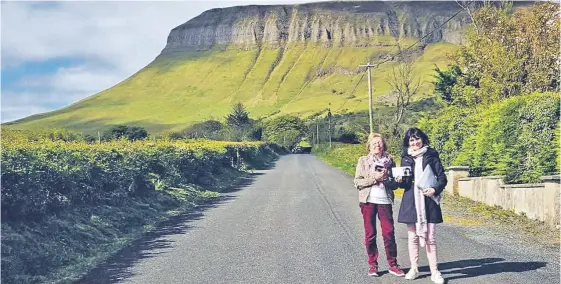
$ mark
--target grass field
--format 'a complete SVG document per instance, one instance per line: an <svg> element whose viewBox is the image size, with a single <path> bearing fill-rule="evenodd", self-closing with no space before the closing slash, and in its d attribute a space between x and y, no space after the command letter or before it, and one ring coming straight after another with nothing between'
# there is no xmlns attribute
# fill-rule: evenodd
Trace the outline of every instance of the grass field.
<svg viewBox="0 0 561 284"><path fill-rule="evenodd" d="M266 46L250 50L239 50L233 47L217 47L212 50L201 52L187 52L179 54L160 56L147 66L129 78L109 89L62 109L49 113L29 117L10 124L10 128L35 130L41 128L65 128L91 134L102 131L115 124L135 125L144 127L152 134L183 129L193 122L213 118L221 120L235 102L244 102L253 118L268 117L274 114L293 114L304 117L326 109L329 103L339 112L367 109L367 78L362 80L355 93L351 93L362 74L357 67L361 64L381 62L387 55L396 53L396 46L352 47L328 47L318 44L291 44L277 50ZM414 68L423 85L421 98L431 93L431 83L434 66L446 67L447 54L455 49L455 45L444 43L435 43L427 46L416 55ZM372 77L375 97L382 97L390 92L387 76L395 63L391 61L373 69ZM401 44L408 47L415 39L403 39ZM383 104L375 99L375 105Z"/></svg>

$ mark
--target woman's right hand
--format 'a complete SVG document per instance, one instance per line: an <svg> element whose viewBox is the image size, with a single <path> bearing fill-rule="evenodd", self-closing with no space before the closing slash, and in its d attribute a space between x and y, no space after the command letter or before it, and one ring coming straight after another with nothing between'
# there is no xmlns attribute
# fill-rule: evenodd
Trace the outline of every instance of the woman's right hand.
<svg viewBox="0 0 561 284"><path fill-rule="evenodd" d="M398 176L394 177L394 178L397 183L401 183L402 181L402 176Z"/></svg>

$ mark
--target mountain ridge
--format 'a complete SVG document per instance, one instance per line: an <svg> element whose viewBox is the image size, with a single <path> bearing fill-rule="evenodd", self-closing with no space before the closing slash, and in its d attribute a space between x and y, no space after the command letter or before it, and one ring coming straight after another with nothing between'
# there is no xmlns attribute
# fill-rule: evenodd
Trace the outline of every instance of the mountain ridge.
<svg viewBox="0 0 561 284"><path fill-rule="evenodd" d="M273 49L290 43L319 42L335 45L352 45L367 46L379 36L390 36L395 38L408 37L423 37L442 24L461 8L454 2L395 2L373 1L371 2L326 2L291 5L253 5L214 9L209 10L171 30L162 54L188 50L207 50L216 45L236 45L242 48L253 48L267 44ZM471 22L467 13L463 12L425 39L425 43L441 42L460 43L461 39L460 31Z"/></svg>
<svg viewBox="0 0 561 284"><path fill-rule="evenodd" d="M186 32L169 38L166 47L151 63L117 85L61 109L28 117L4 124L16 129L63 128L91 133L96 133L117 124L124 124L144 127L151 133L179 131L195 122L226 116L233 103L242 102L255 118L281 114L291 114L305 117L325 110L329 104L338 112L367 110L367 80L358 81L364 70L357 66L367 63L386 62L373 69L372 83L375 106L391 106L391 87L386 80L396 63L392 58L398 53L396 42L405 47L416 43L423 34L409 33L409 26L419 27L423 23L442 24L444 20L431 20L431 16L439 11L431 5L442 5L455 13L461 9L455 2L324 2L298 5L242 6L207 11L172 30L169 35ZM445 69L448 62L447 53L454 52L458 46L447 42L440 36L447 33L437 30L435 39L430 37L410 50L416 74L423 83L419 98L430 97L435 65ZM374 27L372 23L380 23L385 16L399 19L396 31L402 31L397 36L371 33L366 27ZM286 19L280 22L281 33L265 32L267 11L278 11L286 9ZM461 34L462 21L467 21L463 12L447 23L451 32ZM339 27L348 26L349 38L342 29L338 36L335 29L326 28L330 23L339 23ZM224 26L241 27L244 32L235 34L240 40L236 40ZM223 11L239 11L227 17L212 18L204 15L225 13ZM354 17L348 10L356 9L357 4L365 10ZM288 17L290 9L299 9L301 16ZM235 15L252 12L256 17L239 18ZM382 15L368 22L363 19L373 13ZM335 15L326 8L337 9ZM423 15L427 8L435 11ZM244 42L248 33L254 35ZM317 33L311 28L316 23ZM314 10L309 7L323 7ZM424 5L424 10L416 7Z"/></svg>

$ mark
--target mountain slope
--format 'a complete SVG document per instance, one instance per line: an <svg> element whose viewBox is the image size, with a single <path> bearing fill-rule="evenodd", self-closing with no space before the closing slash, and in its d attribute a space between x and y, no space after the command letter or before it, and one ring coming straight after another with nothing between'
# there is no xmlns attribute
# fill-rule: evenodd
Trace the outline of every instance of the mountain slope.
<svg viewBox="0 0 561 284"><path fill-rule="evenodd" d="M367 78L363 79L353 94L355 86L364 71L358 68L360 64L381 62L397 53L396 38L403 47L410 46L459 10L455 3L415 2L328 2L324 3L286 6L249 6L210 10L171 31L166 48L153 62L126 80L111 88L60 110L30 117L9 124L11 128L30 129L49 127L62 127L92 133L105 129L113 124L141 125L152 133L183 129L193 122L214 118L222 119L234 102L243 102L248 108L252 117L264 117L279 113L287 113L305 116L326 109L329 103L336 112L367 109ZM416 73L423 82L423 91L429 93L433 66L446 67L446 53L454 50L456 45L445 41L457 42L462 28L467 24L466 15L461 14L411 49ZM396 61L389 61L374 69L372 77L376 104L392 104L388 100L390 88L386 78Z"/></svg>

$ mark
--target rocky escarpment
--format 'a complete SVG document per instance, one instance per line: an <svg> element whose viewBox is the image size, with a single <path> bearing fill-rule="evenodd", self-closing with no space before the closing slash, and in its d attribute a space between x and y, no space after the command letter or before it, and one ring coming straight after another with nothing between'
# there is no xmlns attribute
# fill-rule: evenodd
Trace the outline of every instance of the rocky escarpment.
<svg viewBox="0 0 561 284"><path fill-rule="evenodd" d="M209 10L172 30L169 35L163 54L179 51L209 49L216 45L236 45L249 48L266 44L271 47L276 47L293 42L321 42L337 45L368 45L374 43L381 36L402 37L407 36L420 38L434 30L459 11L460 7L454 2L389 2L374 1L370 2L327 2L296 5L283 5L267 6L251 5ZM462 12L424 39L426 43L442 41L458 43L461 39L460 31L471 21L467 14Z"/></svg>

